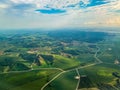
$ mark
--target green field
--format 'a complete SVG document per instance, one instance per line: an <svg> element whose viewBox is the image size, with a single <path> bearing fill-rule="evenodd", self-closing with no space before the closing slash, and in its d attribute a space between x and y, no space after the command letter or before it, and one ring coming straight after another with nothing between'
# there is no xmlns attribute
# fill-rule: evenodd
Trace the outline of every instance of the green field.
<svg viewBox="0 0 120 90"><path fill-rule="evenodd" d="M76 87L78 80L75 79L75 76L77 76L77 74L75 70L70 72L64 73L52 82L43 90L74 90ZM59 87L59 88L58 89L58 87Z"/></svg>
<svg viewBox="0 0 120 90"><path fill-rule="evenodd" d="M93 90L97 89L102 90L119 90L120 88L120 34L104 32L95 32L83 31L75 30L77 31L72 30L68 31L58 31L27 31L22 32L19 31L5 32L4 31L0 33L0 90L73 90L78 89L82 90L87 89ZM78 76L78 73L80 74L80 78L78 79L75 79L76 76ZM79 79L80 80L80 82L78 83ZM76 70L80 71L78 72L77 71Z"/></svg>
<svg viewBox="0 0 120 90"><path fill-rule="evenodd" d="M58 70L36 70L34 71L23 72L19 73L21 72L14 73L4 74L0 74L0 90L22 90L20 89L25 90L40 90L45 83L46 83L56 75L61 72Z"/></svg>

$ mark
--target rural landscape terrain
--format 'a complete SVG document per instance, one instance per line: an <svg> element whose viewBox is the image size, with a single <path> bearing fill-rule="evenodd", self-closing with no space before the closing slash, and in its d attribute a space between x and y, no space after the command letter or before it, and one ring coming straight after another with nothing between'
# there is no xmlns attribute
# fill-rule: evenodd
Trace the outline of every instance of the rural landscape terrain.
<svg viewBox="0 0 120 90"><path fill-rule="evenodd" d="M100 32L92 30L93 31L87 30L49 30L42 30L8 30L2 31L1 29L0 34L0 90L120 90L120 33L104 32Z"/></svg>

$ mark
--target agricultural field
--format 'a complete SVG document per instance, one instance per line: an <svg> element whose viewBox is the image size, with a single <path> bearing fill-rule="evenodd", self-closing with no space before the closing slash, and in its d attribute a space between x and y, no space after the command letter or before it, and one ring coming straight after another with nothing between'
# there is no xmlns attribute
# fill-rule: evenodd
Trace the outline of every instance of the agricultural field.
<svg viewBox="0 0 120 90"><path fill-rule="evenodd" d="M87 90L119 90L120 88L120 33L102 32L95 32L76 30L59 30L53 31L31 30L15 30L17 31L12 30L10 31L8 30L7 32L3 31L0 31L0 90Z"/></svg>
<svg viewBox="0 0 120 90"><path fill-rule="evenodd" d="M45 69L47 70L37 70L29 71L17 72L13 72L5 74L0 74L0 90L40 90L42 86L46 83L52 78L59 73L61 72L58 70L51 70Z"/></svg>

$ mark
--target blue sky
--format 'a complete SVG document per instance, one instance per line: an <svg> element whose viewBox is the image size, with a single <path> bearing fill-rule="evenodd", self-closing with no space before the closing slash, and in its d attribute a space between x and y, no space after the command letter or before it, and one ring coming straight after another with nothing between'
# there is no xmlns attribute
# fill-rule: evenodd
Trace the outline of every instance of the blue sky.
<svg viewBox="0 0 120 90"><path fill-rule="evenodd" d="M119 27L120 25L120 0L0 0L0 29L12 29L29 28L33 28L52 29L69 28L94 27Z"/></svg>
<svg viewBox="0 0 120 90"><path fill-rule="evenodd" d="M51 8L49 9L38 9L35 11L45 14L54 14L65 13L67 11L65 10L57 9Z"/></svg>

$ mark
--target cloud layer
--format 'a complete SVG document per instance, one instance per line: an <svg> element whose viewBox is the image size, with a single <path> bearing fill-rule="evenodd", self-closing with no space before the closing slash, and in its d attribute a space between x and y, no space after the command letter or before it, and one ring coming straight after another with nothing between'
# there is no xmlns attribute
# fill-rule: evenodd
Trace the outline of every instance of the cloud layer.
<svg viewBox="0 0 120 90"><path fill-rule="evenodd" d="M120 0L0 0L0 28L45 28L43 29L50 28L71 28L90 27L104 27L111 26L115 27L116 26L120 26Z"/></svg>

